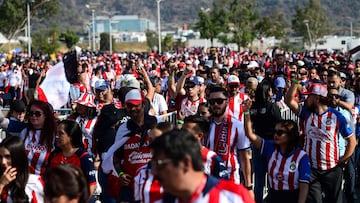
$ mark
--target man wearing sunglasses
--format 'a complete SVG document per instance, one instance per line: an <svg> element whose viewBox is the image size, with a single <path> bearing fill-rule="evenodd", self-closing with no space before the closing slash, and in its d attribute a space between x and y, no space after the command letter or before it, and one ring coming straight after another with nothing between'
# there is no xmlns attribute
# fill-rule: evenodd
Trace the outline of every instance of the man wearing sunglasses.
<svg viewBox="0 0 360 203"><path fill-rule="evenodd" d="M340 72L336 71L329 71L328 74L328 82L327 84L328 88L336 88L339 90L340 100L338 105L343 108L344 108L350 112L352 111L353 106L355 102L355 98L354 93L347 89L341 86L341 76Z"/></svg>
<svg viewBox="0 0 360 203"><path fill-rule="evenodd" d="M229 99L229 104L228 109L229 113L233 115L233 116L241 121L243 120L243 111L242 104L245 100L249 99L248 95L242 92L240 92L240 81L238 77L234 75L230 75L227 80L227 90L229 94L230 98Z"/></svg>
<svg viewBox="0 0 360 203"><path fill-rule="evenodd" d="M240 166L238 161L240 161L242 173L244 177L243 184L250 190L252 190L251 171L251 165L247 150L250 148L250 143L248 139L245 135L243 123L241 122L226 111L228 107L229 101L228 96L229 98L228 92L224 88L217 86L211 88L208 102L209 102L212 115L210 119L210 129L207 138L204 139L205 146L219 155L223 160L230 176L230 180L238 184L240 183L240 174L239 172Z"/></svg>
<svg viewBox="0 0 360 203"><path fill-rule="evenodd" d="M293 83L286 94L285 101L291 110L300 117L305 135L304 140L304 148L310 158L311 168L311 179L309 189L308 202L323 202L322 192L325 194L325 202L342 202L342 194L341 187L343 178L343 168L347 163L353 152L356 145L356 138L350 126L343 115L338 111L328 106L328 91L326 85L318 83L312 83L309 88L308 92L303 92L308 96L305 101L305 105L301 106L294 99L299 84ZM338 140L341 135L347 142L343 156L340 157L339 143Z"/></svg>

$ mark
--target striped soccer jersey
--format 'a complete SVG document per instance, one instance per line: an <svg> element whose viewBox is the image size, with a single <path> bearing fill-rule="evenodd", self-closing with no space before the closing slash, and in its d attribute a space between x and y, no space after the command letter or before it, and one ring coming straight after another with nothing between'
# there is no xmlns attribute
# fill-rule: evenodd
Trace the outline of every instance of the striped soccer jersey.
<svg viewBox="0 0 360 203"><path fill-rule="evenodd" d="M266 157L268 165L267 166L269 184L272 189L277 190L295 190L299 188L299 182L310 183L310 163L309 158L306 153L300 148L295 149L294 152L287 156L285 156L279 151L277 149L273 141L264 140L262 144L261 151L262 155Z"/></svg>
<svg viewBox="0 0 360 203"><path fill-rule="evenodd" d="M82 133L82 137L84 146L84 149L90 153L91 154L93 154L94 149L93 148L95 140L94 141L93 135L94 127L97 122L97 118L99 117L95 117L91 119L90 119L87 117L82 118L81 116L78 116L75 120L79 125L81 129Z"/></svg>
<svg viewBox="0 0 360 203"><path fill-rule="evenodd" d="M229 101L228 110L230 114L230 111L232 115L236 118L241 121L243 121L243 102L248 99L249 99L249 96L246 94L242 92L239 92L238 94L230 98Z"/></svg>
<svg viewBox="0 0 360 203"><path fill-rule="evenodd" d="M40 176L32 174L30 174L26 185L25 188L25 192L29 199L29 202L34 203L43 203L44 201L44 186L42 178ZM11 191L6 191L8 192L5 198L7 203L11 203L13 202L11 198ZM4 194L0 195L3 196L3 195Z"/></svg>
<svg viewBox="0 0 360 203"><path fill-rule="evenodd" d="M246 149L250 147L250 142L245 135L243 123L238 120L234 117L227 115L221 123L217 123L211 118L210 130L206 140L204 142L206 147L215 152L224 162L230 176L230 180L231 180L238 184L240 183L238 153L237 151L240 150Z"/></svg>
<svg viewBox="0 0 360 203"><path fill-rule="evenodd" d="M33 174L39 175L43 175L45 171L48 164L48 159L50 155L50 154L54 149L54 145L50 146L48 146L44 144L39 143L41 137L44 136L51 136L49 135L44 135L41 130L28 130L26 127L21 133L21 137L23 138L26 152L28 158L29 164L30 173Z"/></svg>
<svg viewBox="0 0 360 203"><path fill-rule="evenodd" d="M303 121L303 123L305 138L304 148L310 158L311 167L315 169L324 170L328 170L334 168L337 164L339 160L339 138L340 134L346 139L353 135L352 131L344 116L337 111L329 107L325 112L320 115L309 111L306 106L302 106L300 113L300 117Z"/></svg>

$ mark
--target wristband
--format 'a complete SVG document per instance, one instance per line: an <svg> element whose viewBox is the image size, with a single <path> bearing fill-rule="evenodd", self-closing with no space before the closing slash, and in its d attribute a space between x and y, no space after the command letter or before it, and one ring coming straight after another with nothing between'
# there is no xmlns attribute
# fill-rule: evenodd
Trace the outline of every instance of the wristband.
<svg viewBox="0 0 360 203"><path fill-rule="evenodd" d="M180 119L176 122L179 124L184 124L184 121Z"/></svg>
<svg viewBox="0 0 360 203"><path fill-rule="evenodd" d="M250 115L250 112L248 111L246 111L242 114L246 115Z"/></svg>
<svg viewBox="0 0 360 203"><path fill-rule="evenodd" d="M118 175L118 177L120 177L125 173L122 171L120 171Z"/></svg>
<svg viewBox="0 0 360 203"><path fill-rule="evenodd" d="M253 185L249 185L251 186L246 186L247 191L248 190L252 190L253 189Z"/></svg>
<svg viewBox="0 0 360 203"><path fill-rule="evenodd" d="M295 84L298 84L299 82L299 80L298 79L294 79L291 81Z"/></svg>

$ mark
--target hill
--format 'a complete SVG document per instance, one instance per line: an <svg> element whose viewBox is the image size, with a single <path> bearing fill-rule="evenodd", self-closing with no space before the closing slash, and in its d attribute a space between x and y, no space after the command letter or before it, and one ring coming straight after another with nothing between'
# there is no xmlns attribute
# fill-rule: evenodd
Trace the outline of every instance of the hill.
<svg viewBox="0 0 360 203"><path fill-rule="evenodd" d="M59 13L54 17L40 21L33 19L33 29L42 29L57 25L60 30L64 30L68 29L73 30L79 33L87 33L86 26L91 19L91 10L84 6L91 2L100 2L95 13L100 13L104 11L115 11L122 15L137 15L140 17L150 19L157 23L157 4L156 0L108 0L104 1L94 0L60 0L61 9ZM185 22L191 28L198 19L198 13L201 8L212 8L212 0L162 0L160 4L161 6L161 21L163 30L173 29L182 26ZM351 21L353 24L353 30L355 34L360 34L360 10L354 8L360 8L360 1L356 0L339 1L327 0L320 0L323 6L324 11L332 25L333 34L345 34L349 35ZM308 3L308 0L253 0L261 17L274 12L283 12L290 24L291 18L294 13L296 5L304 5Z"/></svg>

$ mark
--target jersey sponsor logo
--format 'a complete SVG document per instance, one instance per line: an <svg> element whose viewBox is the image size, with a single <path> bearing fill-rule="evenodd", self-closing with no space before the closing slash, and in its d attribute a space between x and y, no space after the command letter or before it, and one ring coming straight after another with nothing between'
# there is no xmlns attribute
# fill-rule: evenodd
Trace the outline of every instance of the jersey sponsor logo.
<svg viewBox="0 0 360 203"><path fill-rule="evenodd" d="M325 142L330 140L330 135L329 135L326 133L325 133L320 129L316 127L312 127L314 128L310 128L307 134L308 135L312 135L311 138L314 139L321 140L319 141Z"/></svg>
<svg viewBox="0 0 360 203"><path fill-rule="evenodd" d="M227 139L229 139L228 136L228 129L227 125L226 127L224 126L221 130L220 134L219 135L219 139L217 145L217 149L216 153L221 156L227 155L228 151L228 148Z"/></svg>
<svg viewBox="0 0 360 203"><path fill-rule="evenodd" d="M44 151L47 151L47 146L43 145L37 145L37 146L33 144L30 143L26 145L26 149L32 149L30 150L36 153L40 153Z"/></svg>
<svg viewBox="0 0 360 203"><path fill-rule="evenodd" d="M139 145L141 144L137 143L128 143L130 144L125 144L124 147L125 150L130 149L135 149L139 148Z"/></svg>
<svg viewBox="0 0 360 203"><path fill-rule="evenodd" d="M128 160L130 164L132 164L147 163L151 160L152 156L152 153L146 153L134 151L135 152L130 153L129 156Z"/></svg>

